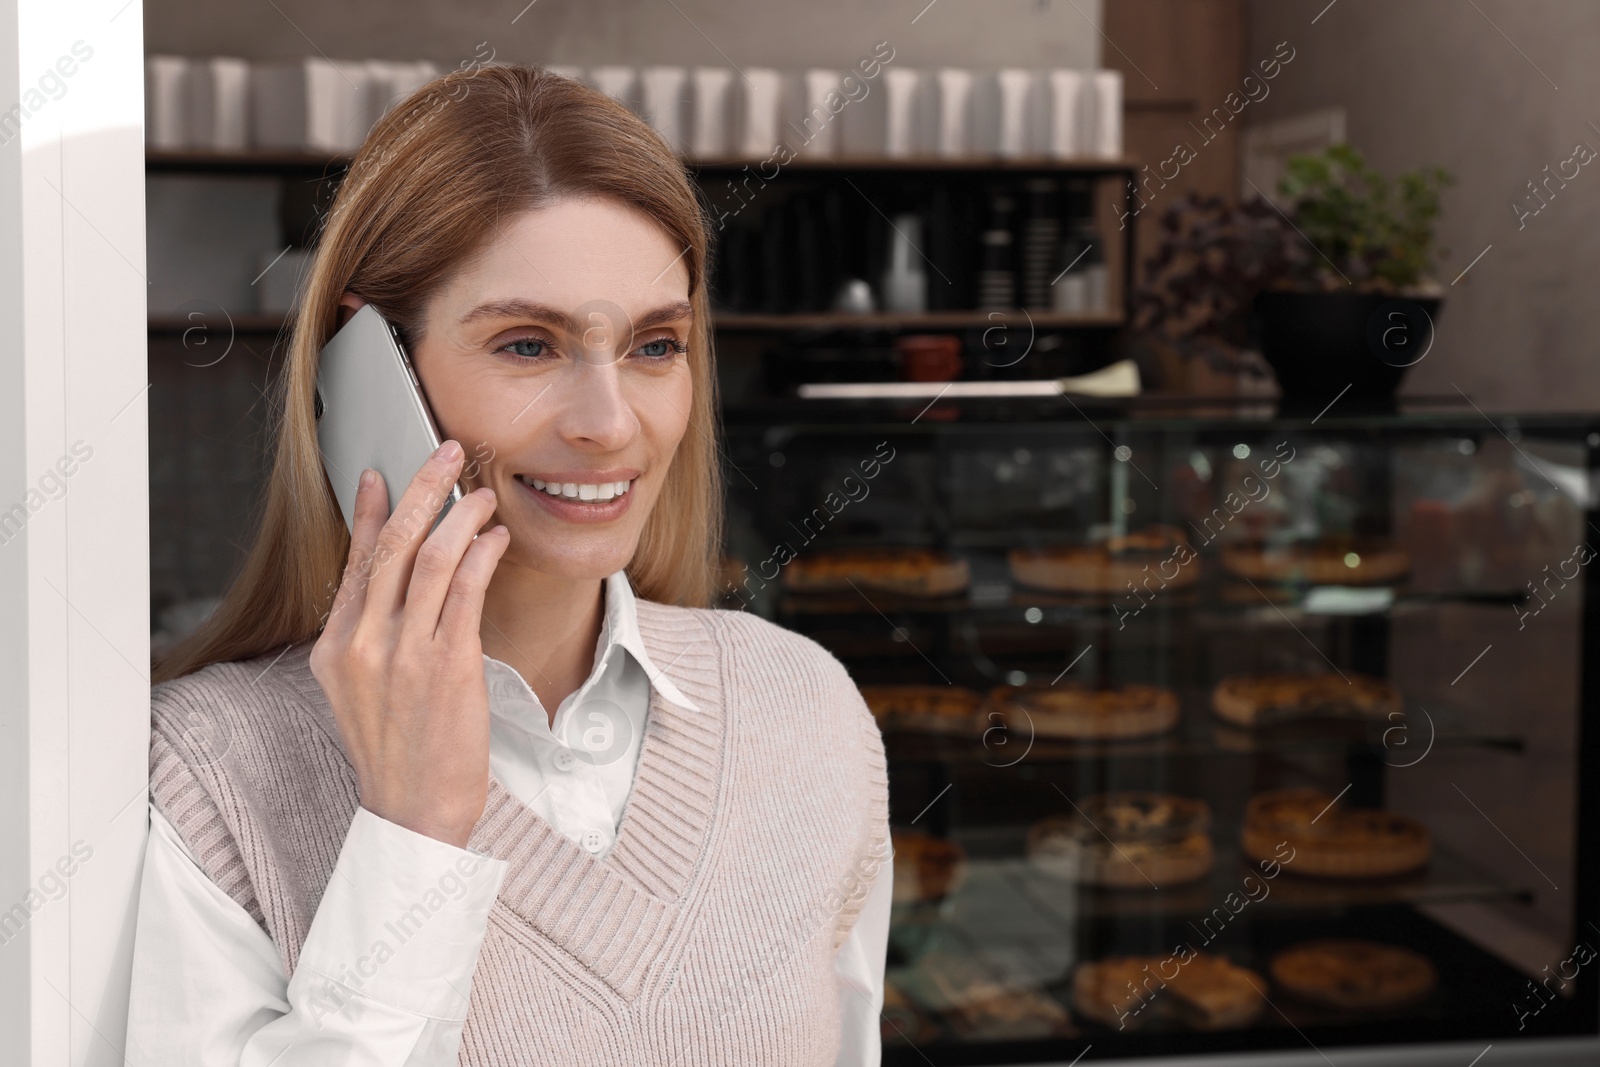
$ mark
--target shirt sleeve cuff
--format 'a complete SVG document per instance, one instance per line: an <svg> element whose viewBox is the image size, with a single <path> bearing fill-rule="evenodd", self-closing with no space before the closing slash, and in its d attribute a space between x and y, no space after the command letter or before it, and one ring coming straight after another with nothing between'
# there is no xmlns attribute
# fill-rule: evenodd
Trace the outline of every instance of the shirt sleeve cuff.
<svg viewBox="0 0 1600 1067"><path fill-rule="evenodd" d="M492 906L508 868L508 862L419 834L358 807L303 947L292 984L312 983L305 993L313 1012L333 1013L363 999L431 1018L460 1023L466 1018L470 986Z"/></svg>

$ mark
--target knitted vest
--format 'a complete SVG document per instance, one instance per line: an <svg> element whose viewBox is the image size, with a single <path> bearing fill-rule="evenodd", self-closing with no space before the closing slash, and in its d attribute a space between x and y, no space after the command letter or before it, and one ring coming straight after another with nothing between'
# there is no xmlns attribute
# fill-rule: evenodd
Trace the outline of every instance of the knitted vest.
<svg viewBox="0 0 1600 1067"><path fill-rule="evenodd" d="M639 599L638 626L651 658L701 711L677 708L653 690L635 781L611 852L598 859L539 817L490 776L487 805L468 845L510 863L491 913L473 982L459 1062L468 1065L832 1065L838 1052L841 1020L833 962L889 852L886 766L879 729L843 666L817 643L744 612L674 607ZM151 790L154 802L198 857L205 873L255 918L278 946L286 974L292 972L358 804L357 787L330 708L308 665L310 641L276 654L212 666L152 688Z"/></svg>

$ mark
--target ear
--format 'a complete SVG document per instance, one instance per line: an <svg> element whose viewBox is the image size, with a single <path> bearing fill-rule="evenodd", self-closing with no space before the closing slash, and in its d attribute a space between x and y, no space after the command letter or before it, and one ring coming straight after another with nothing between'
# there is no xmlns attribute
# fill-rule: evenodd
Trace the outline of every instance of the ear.
<svg viewBox="0 0 1600 1067"><path fill-rule="evenodd" d="M345 291L338 303L336 329L343 327L353 315L368 303L365 299L349 291Z"/></svg>

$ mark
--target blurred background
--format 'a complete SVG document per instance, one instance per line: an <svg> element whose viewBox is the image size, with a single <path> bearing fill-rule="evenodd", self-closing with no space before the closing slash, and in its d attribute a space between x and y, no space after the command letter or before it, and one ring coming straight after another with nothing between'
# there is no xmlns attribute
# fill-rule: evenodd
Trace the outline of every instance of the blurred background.
<svg viewBox="0 0 1600 1067"><path fill-rule="evenodd" d="M1598 6L1581 0L937 0L789 3L676 0L203 5L156 0L146 5L152 640L157 650L194 627L228 585L253 531L287 315L348 156L387 107L440 72L497 63L544 65L617 97L661 131L699 187L715 242L712 280L731 519L722 606L756 611L824 643L874 695L890 757L897 899L885 1015L886 1063L1069 1063L1085 1049L1122 1057L1228 1052L1231 1062L1321 1062L1321 1048L1382 1047L1385 1062L1455 1062L1456 1045L1587 1039L1600 1035L1600 983L1578 947L1600 943L1600 793L1586 777L1600 752L1592 579L1600 441L1600 327L1586 289L1600 269ZM1285 877L1207 945L1271 996L1223 1023L1186 993L1124 1033L1093 992L1094 966L1158 960L1189 941L1253 869L1244 841L1264 795L1291 788L1368 815L1298 827L1311 848L1353 848L1368 869ZM1031 693L1124 694L1131 685L1173 693L1176 718L1119 742ZM1301 697L1242 724L1217 710L1227 681L1371 678L1383 702ZM1166 862L1197 832L1208 842L1201 868L1164 889L1093 875L1098 840ZM830 515L817 507L886 440L895 450L864 499ZM1179 826L1149 822L1150 796L1198 800L1205 813ZM1295 982L1288 953L1334 938L1311 963L1345 992ZM1186 539L1199 559L1168 587L1147 575ZM1265 498L1235 506L1267 457L1291 455ZM1424 864L1384 867L1399 838L1421 831L1430 844ZM1107 837L1082 806L1126 816L1125 836Z"/></svg>

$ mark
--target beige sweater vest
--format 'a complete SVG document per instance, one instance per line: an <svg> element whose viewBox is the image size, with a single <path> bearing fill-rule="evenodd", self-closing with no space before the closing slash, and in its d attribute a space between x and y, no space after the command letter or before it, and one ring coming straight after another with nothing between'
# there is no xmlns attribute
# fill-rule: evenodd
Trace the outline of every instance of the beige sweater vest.
<svg viewBox="0 0 1600 1067"><path fill-rule="evenodd" d="M682 608L638 600L638 626L651 658L701 711L669 705L654 687L635 780L612 851L599 860L534 814L495 779L469 846L510 862L491 912L472 986L459 1063L474 1065L831 1065L840 1044L840 1015L833 960L889 855L887 777L881 735L856 686L838 660L815 642L744 612ZM249 660L215 665L152 688L151 795L214 881L257 920L276 943L290 975L358 804L356 785L330 708L308 665L310 641Z"/></svg>

